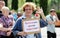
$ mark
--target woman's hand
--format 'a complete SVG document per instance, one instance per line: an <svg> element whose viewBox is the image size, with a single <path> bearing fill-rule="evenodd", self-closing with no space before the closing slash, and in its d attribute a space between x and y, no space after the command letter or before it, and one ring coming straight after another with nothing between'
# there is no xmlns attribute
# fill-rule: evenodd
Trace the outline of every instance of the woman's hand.
<svg viewBox="0 0 60 38"><path fill-rule="evenodd" d="M12 31L12 28L7 28L7 31Z"/></svg>
<svg viewBox="0 0 60 38"><path fill-rule="evenodd" d="M10 36L11 35L11 31L9 31L8 33L7 31L7 36Z"/></svg>
<svg viewBox="0 0 60 38"><path fill-rule="evenodd" d="M10 36L12 31L12 28L10 26L7 30L7 36Z"/></svg>
<svg viewBox="0 0 60 38"><path fill-rule="evenodd" d="M41 15L44 14L43 11L43 10L44 9L40 8L35 12Z"/></svg>
<svg viewBox="0 0 60 38"><path fill-rule="evenodd" d="M28 34L25 32L18 32L17 35L26 36Z"/></svg>
<svg viewBox="0 0 60 38"><path fill-rule="evenodd" d="M46 21L45 14L44 16L43 9L41 8L35 12L42 16L42 19Z"/></svg>

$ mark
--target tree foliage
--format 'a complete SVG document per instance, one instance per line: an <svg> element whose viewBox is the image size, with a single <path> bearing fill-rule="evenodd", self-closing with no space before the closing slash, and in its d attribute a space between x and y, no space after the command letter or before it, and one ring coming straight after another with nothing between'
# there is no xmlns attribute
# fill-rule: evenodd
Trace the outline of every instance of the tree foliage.
<svg viewBox="0 0 60 38"><path fill-rule="evenodd" d="M26 0L26 2L33 2L33 0Z"/></svg>
<svg viewBox="0 0 60 38"><path fill-rule="evenodd" d="M4 0L5 2L5 6L8 6L8 0Z"/></svg>
<svg viewBox="0 0 60 38"><path fill-rule="evenodd" d="M48 11L47 13L47 9L48 5L47 7L48 3L48 0L41 0L39 1L40 7L42 7L45 15L47 15Z"/></svg>
<svg viewBox="0 0 60 38"><path fill-rule="evenodd" d="M12 0L12 6L11 4L12 9L17 10L18 8L18 0Z"/></svg>

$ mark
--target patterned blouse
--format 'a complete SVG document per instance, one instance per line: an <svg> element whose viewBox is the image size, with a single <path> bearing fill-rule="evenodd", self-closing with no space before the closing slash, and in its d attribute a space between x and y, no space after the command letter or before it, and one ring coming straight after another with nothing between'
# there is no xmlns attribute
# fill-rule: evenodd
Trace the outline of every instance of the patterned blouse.
<svg viewBox="0 0 60 38"><path fill-rule="evenodd" d="M0 18L0 23L2 23L4 28L8 28L13 25L13 17L9 17L11 16L7 17L3 16ZM0 31L0 35L6 36L7 33L3 31Z"/></svg>

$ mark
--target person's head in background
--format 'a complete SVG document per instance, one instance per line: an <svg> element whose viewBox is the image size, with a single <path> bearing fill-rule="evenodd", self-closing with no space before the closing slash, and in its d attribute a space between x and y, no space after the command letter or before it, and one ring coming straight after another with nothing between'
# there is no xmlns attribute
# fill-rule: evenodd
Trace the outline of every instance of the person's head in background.
<svg viewBox="0 0 60 38"><path fill-rule="evenodd" d="M56 15L56 10L55 9L51 9L50 12L51 15L54 16Z"/></svg>
<svg viewBox="0 0 60 38"><path fill-rule="evenodd" d="M5 6L5 2L4 1L0 1L0 11L2 7Z"/></svg>
<svg viewBox="0 0 60 38"><path fill-rule="evenodd" d="M22 13L17 13L17 16L18 18L22 16Z"/></svg>
<svg viewBox="0 0 60 38"><path fill-rule="evenodd" d="M9 14L9 8L5 6L4 7L3 6L1 10L3 15L3 16L7 17Z"/></svg>
<svg viewBox="0 0 60 38"><path fill-rule="evenodd" d="M14 9L10 11L12 15L13 14L17 12L16 11Z"/></svg>
<svg viewBox="0 0 60 38"><path fill-rule="evenodd" d="M10 15L16 14L16 11L14 9L10 11L9 14Z"/></svg>
<svg viewBox="0 0 60 38"><path fill-rule="evenodd" d="M27 17L31 16L36 7L36 5L34 3L30 2L26 2L23 6L23 8L22 9Z"/></svg>

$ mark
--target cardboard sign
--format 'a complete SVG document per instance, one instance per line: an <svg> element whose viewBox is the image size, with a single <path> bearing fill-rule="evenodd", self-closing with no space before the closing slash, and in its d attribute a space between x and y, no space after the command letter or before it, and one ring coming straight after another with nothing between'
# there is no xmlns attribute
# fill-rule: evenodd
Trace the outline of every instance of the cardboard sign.
<svg viewBox="0 0 60 38"><path fill-rule="evenodd" d="M40 26L39 19L26 19L22 20L23 22L22 21L23 27L23 31L29 33L27 34L35 33L39 33L40 31Z"/></svg>

